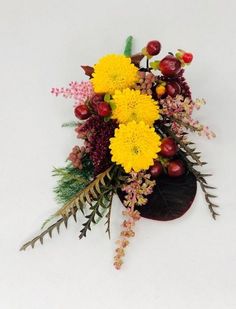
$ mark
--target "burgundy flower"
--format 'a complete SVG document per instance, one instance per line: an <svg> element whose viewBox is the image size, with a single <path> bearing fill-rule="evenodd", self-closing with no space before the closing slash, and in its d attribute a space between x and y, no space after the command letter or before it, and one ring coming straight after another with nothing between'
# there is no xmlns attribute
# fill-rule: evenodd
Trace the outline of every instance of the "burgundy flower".
<svg viewBox="0 0 236 309"><path fill-rule="evenodd" d="M97 115L93 115L81 125L81 124L77 127L75 131L77 132L77 137L85 139L85 143L86 151L89 154L94 166L94 171L95 175L96 175L102 172L106 169L111 165L111 157L109 148L110 142L110 138L114 136L114 131L117 126L117 124L114 120L104 121L104 118Z"/></svg>

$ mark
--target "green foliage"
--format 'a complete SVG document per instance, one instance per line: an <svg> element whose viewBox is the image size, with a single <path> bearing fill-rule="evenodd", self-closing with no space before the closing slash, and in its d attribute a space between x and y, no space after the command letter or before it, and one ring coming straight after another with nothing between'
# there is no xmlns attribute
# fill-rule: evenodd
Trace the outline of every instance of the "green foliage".
<svg viewBox="0 0 236 309"><path fill-rule="evenodd" d="M83 214L83 209L86 204L89 205L90 214L84 217L87 219L83 226L80 234L80 238L85 237L88 230L91 230L91 225L99 222L102 217L106 217L106 223L107 227L106 231L110 235L110 223L112 200L114 194L121 186L127 177L123 175L123 170L118 166L112 166L92 180L91 179L93 173L91 163L89 159L86 156L83 163L84 168L81 171L76 169L69 165L64 168L54 170L54 175L60 177L56 190L57 198L61 201L66 200L65 204L52 218L56 217L58 215L62 215L56 222L52 224L34 238L23 245L20 250L24 250L31 246L33 249L37 242L43 243L45 236L48 235L52 238L52 233L55 229L59 233L61 225L64 224L67 229L68 220L72 216L76 222L77 220L76 214L77 214L79 208ZM72 191L65 191L68 184L71 185L71 182L78 187L70 189L76 193L68 200L67 200ZM45 225L49 222L50 218L45 221ZM86 185L82 180L88 181ZM84 189L78 189L82 187Z"/></svg>
<svg viewBox="0 0 236 309"><path fill-rule="evenodd" d="M92 202L97 200L102 193L103 188L107 186L111 181L112 177L110 173L113 167L113 165L106 170L98 175L89 183L81 190L77 193L67 202L56 212L56 215L60 215L66 217L69 212L75 207L78 208L83 209L86 203L90 205Z"/></svg>
<svg viewBox="0 0 236 309"><path fill-rule="evenodd" d="M114 194L117 193L117 189L121 187L126 180L128 176L124 176L124 172L122 168L118 166L114 166L109 172L110 177L108 182L100 183L99 191L99 195L96 196L91 203L87 203L90 205L90 213L84 217L88 220L83 224L83 227L78 238L86 237L87 231L91 229L92 224L97 224L101 219L105 217L106 221L105 222L106 227L107 225L106 231L110 239L110 226L111 216L112 202Z"/></svg>
<svg viewBox="0 0 236 309"><path fill-rule="evenodd" d="M75 168L70 164L63 168L55 168L53 171L53 176L59 177L57 184L54 190L56 197L57 202L64 205L66 203L76 194L80 191L84 189L90 181L93 176L93 166L91 161L88 156L85 156L82 161L83 166L82 170Z"/></svg>
<svg viewBox="0 0 236 309"><path fill-rule="evenodd" d="M103 191L95 202L90 205L90 213L84 217L88 220L84 224L83 222L83 227L80 233L79 238L87 237L86 236L88 230L91 230L91 225L93 224L97 224L104 215L107 209L109 214L110 212L113 195L114 194L112 185L108 189ZM108 224L107 231L110 235L110 229L108 221L106 223Z"/></svg>
<svg viewBox="0 0 236 309"><path fill-rule="evenodd" d="M64 123L63 122L62 127L71 127L72 128L76 127L79 123L78 121L72 121L70 122Z"/></svg>
<svg viewBox="0 0 236 309"><path fill-rule="evenodd" d="M111 99L111 95L109 94L105 94L104 99L105 102L110 103Z"/></svg>
<svg viewBox="0 0 236 309"><path fill-rule="evenodd" d="M134 37L130 36L126 39L125 49L124 50L124 54L126 57L130 57L132 53L132 50L133 38Z"/></svg>
<svg viewBox="0 0 236 309"><path fill-rule="evenodd" d="M159 68L160 61L156 60L157 61L150 62L150 67L155 70L158 70Z"/></svg>

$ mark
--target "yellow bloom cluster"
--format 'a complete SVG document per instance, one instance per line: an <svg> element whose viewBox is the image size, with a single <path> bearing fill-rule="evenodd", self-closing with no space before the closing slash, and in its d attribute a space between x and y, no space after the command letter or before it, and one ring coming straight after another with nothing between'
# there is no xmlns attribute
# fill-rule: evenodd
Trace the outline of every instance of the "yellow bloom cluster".
<svg viewBox="0 0 236 309"><path fill-rule="evenodd" d="M94 66L94 72L91 81L93 85L95 93L100 93L107 94L111 96L112 113L110 118L116 119L120 126L115 131L115 136L110 139L110 148L113 162L121 165L127 173L133 171L137 172L148 169L152 165L157 157L160 150L160 137L152 126L155 121L160 118L158 103L149 95L143 94L138 90L133 89L138 80L138 68L131 63L131 59L122 55L118 55L110 54L100 59L98 63Z"/></svg>
<svg viewBox="0 0 236 309"><path fill-rule="evenodd" d="M134 86L135 82L137 82L138 78L138 68L131 63L131 59L122 55L109 54L105 56L99 60L99 61L96 65L95 63L93 77L91 80L94 88L95 93L105 93L114 94L115 90L120 90Z"/></svg>
<svg viewBox="0 0 236 309"><path fill-rule="evenodd" d="M119 123L127 123L133 120L137 122L142 121L148 125L152 126L155 120L159 119L159 109L157 105L157 102L153 100L151 96L145 94L141 94L139 90L124 89L123 91L116 91L113 97L113 102L115 107L112 114L112 119L117 119Z"/></svg>
<svg viewBox="0 0 236 309"><path fill-rule="evenodd" d="M115 131L115 137L110 139L110 146L112 157L112 161L123 166L123 167L127 173L133 170L136 172L147 169L153 164L153 160L157 158L157 154L160 150L160 136L155 133L155 129L151 128L142 121L138 123L133 121L126 124L128 125L122 124Z"/></svg>

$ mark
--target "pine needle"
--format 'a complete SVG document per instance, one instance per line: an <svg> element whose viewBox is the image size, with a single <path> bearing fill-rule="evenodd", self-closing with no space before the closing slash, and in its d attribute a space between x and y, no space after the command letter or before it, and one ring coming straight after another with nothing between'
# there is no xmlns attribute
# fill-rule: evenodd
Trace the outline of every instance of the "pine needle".
<svg viewBox="0 0 236 309"><path fill-rule="evenodd" d="M63 123L62 125L63 129L65 127L72 127L72 128L77 126L78 124L78 122L76 121L70 121L72 122Z"/></svg>

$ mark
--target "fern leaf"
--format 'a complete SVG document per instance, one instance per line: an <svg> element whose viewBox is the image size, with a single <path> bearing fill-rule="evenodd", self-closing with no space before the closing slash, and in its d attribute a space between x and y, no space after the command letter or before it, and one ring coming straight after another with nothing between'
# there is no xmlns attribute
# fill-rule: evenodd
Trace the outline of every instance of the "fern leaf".
<svg viewBox="0 0 236 309"><path fill-rule="evenodd" d="M91 231L91 228L92 224L96 224L101 220L99 219L103 218L105 213L104 210L109 209L111 208L112 198L114 193L113 192L113 188L111 185L110 188L101 193L101 194L97 200L94 204L90 205L90 210L91 210L90 214L86 216L87 220L83 225L83 227L80 232L79 238L81 239L87 235L87 230Z"/></svg>
<svg viewBox="0 0 236 309"><path fill-rule="evenodd" d="M73 197L72 199L56 212L56 215L67 216L70 212L72 208L77 207L83 205L87 202L90 204L92 203L92 200L98 198L99 194L101 194L101 185L105 186L106 184L106 178L111 179L110 172L113 167L113 165L106 170L100 174L86 187Z"/></svg>
<svg viewBox="0 0 236 309"><path fill-rule="evenodd" d="M75 208L66 216L68 217L63 217L50 226L44 231L37 236L31 240L25 243L20 249L20 251L26 250L27 248L31 246L33 249L37 242L40 242L42 244L43 244L44 238L48 234L51 239L52 237L52 232L56 229L59 235L60 231L60 227L62 223L64 223L67 229L67 224L68 220L71 215L75 216L76 213L78 209L76 208Z"/></svg>
<svg viewBox="0 0 236 309"><path fill-rule="evenodd" d="M81 238L87 235L86 234L87 230L91 230L91 224L96 223L96 215L98 218L103 217L105 212L99 210L99 206L103 209L107 209L107 202L110 196L111 192L113 196L114 189L113 185L107 181L112 179L111 173L113 166L107 169L107 170L100 174L83 190L78 193L57 212L56 212L54 216L61 215L61 218L54 223L41 233L31 240L25 243L20 249L21 251L26 249L31 246L33 248L38 241L43 244L45 236L48 235L52 238L54 230L57 230L58 234L60 233L60 228L63 223L67 229L68 218L73 217L76 222L77 220L76 215L79 208L83 214L83 207L86 202L90 205L90 209L93 211L86 218L88 219L86 223L83 224L84 228L81 234ZM96 204L92 205L92 202ZM116 171L116 169L113 170Z"/></svg>

